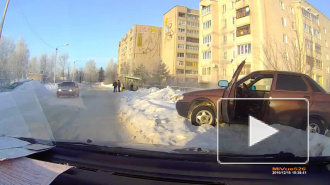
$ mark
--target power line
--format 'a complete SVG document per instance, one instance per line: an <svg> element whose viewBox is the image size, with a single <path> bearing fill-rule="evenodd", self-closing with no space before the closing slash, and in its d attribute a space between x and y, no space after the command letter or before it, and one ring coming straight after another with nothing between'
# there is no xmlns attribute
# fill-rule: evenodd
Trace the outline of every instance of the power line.
<svg viewBox="0 0 330 185"><path fill-rule="evenodd" d="M19 4L20 3L16 0L14 0L14 1L18 7L20 11L19 11L21 15L25 20L27 24L33 32L41 42L47 46L52 49L56 48L46 42L38 33L33 27L30 22L25 15L23 10Z"/></svg>

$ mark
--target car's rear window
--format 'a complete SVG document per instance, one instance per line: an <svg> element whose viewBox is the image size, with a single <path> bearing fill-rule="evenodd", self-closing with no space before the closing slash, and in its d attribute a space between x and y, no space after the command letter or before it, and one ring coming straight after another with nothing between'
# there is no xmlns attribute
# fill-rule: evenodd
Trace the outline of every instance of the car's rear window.
<svg viewBox="0 0 330 185"><path fill-rule="evenodd" d="M70 86L74 87L75 85L75 83L73 82L64 82L60 85L63 86Z"/></svg>
<svg viewBox="0 0 330 185"><path fill-rule="evenodd" d="M310 85L314 92L325 92L325 90L321 87L314 81L309 77L307 76L305 76L305 80L306 78L309 85Z"/></svg>

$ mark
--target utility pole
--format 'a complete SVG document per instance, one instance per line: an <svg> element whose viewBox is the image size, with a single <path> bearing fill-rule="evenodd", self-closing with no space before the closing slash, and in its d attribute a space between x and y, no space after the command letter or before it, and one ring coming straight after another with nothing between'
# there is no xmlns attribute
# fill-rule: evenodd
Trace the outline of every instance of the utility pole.
<svg viewBox="0 0 330 185"><path fill-rule="evenodd" d="M3 27L6 14L10 0L7 0L7 1L4 11L3 16L1 21L0 30L0 41L1 39L2 31Z"/></svg>
<svg viewBox="0 0 330 185"><path fill-rule="evenodd" d="M75 75L76 71L75 64L76 61L74 61L73 74L72 81L76 80L75 79Z"/></svg>
<svg viewBox="0 0 330 185"><path fill-rule="evenodd" d="M56 64L57 60L56 62L57 58L57 56L58 46L56 49L55 61L54 66L54 85L56 82Z"/></svg>

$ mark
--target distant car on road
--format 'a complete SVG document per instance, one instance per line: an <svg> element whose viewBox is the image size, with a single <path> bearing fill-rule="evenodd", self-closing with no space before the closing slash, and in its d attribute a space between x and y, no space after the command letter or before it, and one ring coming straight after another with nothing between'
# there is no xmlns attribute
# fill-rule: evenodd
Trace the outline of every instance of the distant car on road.
<svg viewBox="0 0 330 185"><path fill-rule="evenodd" d="M77 83L75 82L63 82L60 84L58 84L57 95L58 98L62 96L68 96L75 97L79 97L79 87Z"/></svg>
<svg viewBox="0 0 330 185"><path fill-rule="evenodd" d="M305 130L307 127L307 115L306 106L302 101L272 100L268 98L306 98L309 102L309 127L311 132L322 134L328 129L330 130L330 95L312 79L308 76L303 74L285 71L256 71L247 75L241 79L237 80L245 62L244 60L237 69L230 83L226 81L219 81L220 88L185 93L176 104L178 114L191 120L192 124L199 126L205 124L216 125L216 119L223 123L247 123L248 117L250 115L269 124L278 123ZM217 101L221 98L243 98L247 101L237 100L223 100L219 106L220 110L217 111ZM265 99L262 101L255 99Z"/></svg>

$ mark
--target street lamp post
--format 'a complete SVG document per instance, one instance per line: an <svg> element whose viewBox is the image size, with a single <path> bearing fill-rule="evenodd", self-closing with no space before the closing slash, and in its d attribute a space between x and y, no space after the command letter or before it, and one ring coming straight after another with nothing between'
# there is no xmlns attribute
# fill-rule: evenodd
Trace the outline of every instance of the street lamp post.
<svg viewBox="0 0 330 185"><path fill-rule="evenodd" d="M0 26L0 38L1 40L2 31L5 19L6 15L10 0L7 0L3 15Z"/></svg>
<svg viewBox="0 0 330 185"><path fill-rule="evenodd" d="M57 56L57 52L59 47L68 46L69 45L67 42L66 44L56 47L55 63L54 64L54 85L56 82L56 68Z"/></svg>

